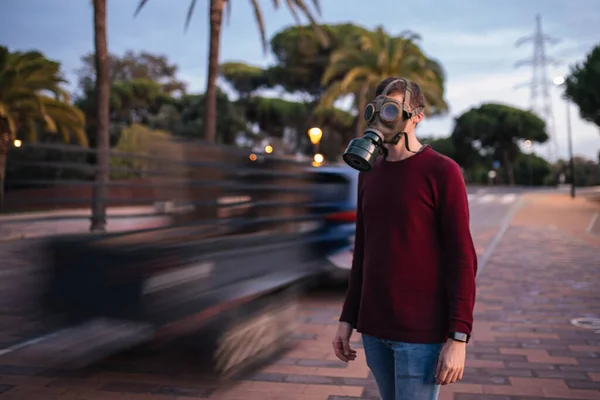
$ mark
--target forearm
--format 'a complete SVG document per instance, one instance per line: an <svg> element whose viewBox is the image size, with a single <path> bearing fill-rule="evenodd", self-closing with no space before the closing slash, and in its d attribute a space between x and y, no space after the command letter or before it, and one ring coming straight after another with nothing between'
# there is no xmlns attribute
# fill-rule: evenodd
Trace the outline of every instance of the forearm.
<svg viewBox="0 0 600 400"><path fill-rule="evenodd" d="M470 335L472 330L475 295L476 290L475 285L476 256L469 250L465 249L463 255L455 255L450 262L454 261L447 281L447 299L449 306L449 311L448 332L460 332Z"/></svg>
<svg viewBox="0 0 600 400"><path fill-rule="evenodd" d="M349 322L355 329L358 321L358 315L360 307L360 303L362 290L362 266L357 266L356 269L353 265L348 288L339 321L342 322Z"/></svg>
<svg viewBox="0 0 600 400"><path fill-rule="evenodd" d="M340 319L341 322L347 322L356 328L358 317L362 293L363 275L364 243L364 229L362 221L362 214L359 209L357 215L357 219L355 239L351 272L349 279L348 287Z"/></svg>

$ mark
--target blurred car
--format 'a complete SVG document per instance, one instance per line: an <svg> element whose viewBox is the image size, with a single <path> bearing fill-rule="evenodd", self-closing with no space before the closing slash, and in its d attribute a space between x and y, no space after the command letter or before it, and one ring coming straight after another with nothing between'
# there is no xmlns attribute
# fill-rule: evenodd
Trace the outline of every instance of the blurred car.
<svg viewBox="0 0 600 400"><path fill-rule="evenodd" d="M231 376L254 365L287 347L293 339L298 297L317 282L322 270L323 255L316 251L323 214L313 214L315 183L307 177L306 164L273 157L256 162L241 150L216 147L183 143L180 147L188 152L181 158L191 160L184 172L168 163L160 171L175 170L183 176L158 174L151 187L153 204L159 203L159 216L169 212L170 225L129 231L63 235L45 238L38 251L43 255L43 274L35 301L35 307L46 322L40 323L39 335L11 347L3 353L38 365L55 368L81 368L132 347L147 345L159 346L172 341L185 341L201 347L203 355L212 361L210 368L219 377Z"/></svg>
<svg viewBox="0 0 600 400"><path fill-rule="evenodd" d="M358 178L359 172L347 166L326 166L311 169L311 171L317 184L315 192L315 202L314 207L325 215L315 234L319 235L320 241L318 245L320 252L324 257L324 270L327 277L336 281L347 279L351 268L354 242L357 202Z"/></svg>

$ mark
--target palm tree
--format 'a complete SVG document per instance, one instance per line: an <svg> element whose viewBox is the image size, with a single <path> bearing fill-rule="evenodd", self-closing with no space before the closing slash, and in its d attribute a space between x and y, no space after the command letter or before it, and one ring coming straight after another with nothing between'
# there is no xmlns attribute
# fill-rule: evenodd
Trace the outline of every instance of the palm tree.
<svg viewBox="0 0 600 400"><path fill-rule="evenodd" d="M68 93L62 88L62 84L66 82L60 74L60 64L49 60L40 53L35 51L23 52L11 52L5 47L0 46L0 205L2 200L7 156L11 141L15 141L20 133L26 133L28 142L35 142L38 138L38 132L60 134L65 142L70 142L72 137L84 147L88 147L88 141L84 130L85 120L84 114L76 107L71 104Z"/></svg>
<svg viewBox="0 0 600 400"><path fill-rule="evenodd" d="M109 108L110 92L109 61L106 26L106 0L93 0L94 14L95 65L96 69L96 104L97 142L96 147L97 161L97 168L95 182L92 195L92 214L90 231L106 231L106 200L109 175L109 150L110 146L109 137Z"/></svg>
<svg viewBox="0 0 600 400"><path fill-rule="evenodd" d="M208 73L205 97L206 104L205 109L205 128L204 136L205 140L211 143L215 141L216 133L217 91L217 80L219 73L219 57L221 33L223 15L226 5L228 8L228 13L230 13L231 0L210 0L209 15L210 29L209 44ZM285 0L287 6L298 24L300 24L300 14L305 15L318 32L320 38L325 45L326 43L326 38L319 28L308 5L306 0ZM266 52L268 45L262 13L258 0L250 0L258 26L264 51ZM188 11L185 25L186 29L189 25L197 0L190 0L190 5ZM319 15L320 13L320 4L319 0L311 0L314 7ZM137 15L139 12L149 0L141 0L135 13ZM272 0L273 6L277 9L280 5L281 0Z"/></svg>
<svg viewBox="0 0 600 400"><path fill-rule="evenodd" d="M322 78L322 84L328 88L320 100L320 108L327 108L332 106L335 100L343 96L350 94L354 95L355 106L359 111L364 108L368 99L374 97L377 85L384 79L391 76L398 76L411 80L420 86L428 103L425 111L425 115L432 115L441 114L447 111L448 107L444 99L444 75L441 65L425 56L415 42L420 37L411 33L405 33L395 37L390 36L380 27L373 32L368 32L362 37L359 47L344 47L335 52L331 57L330 63ZM359 120L356 126L358 136L362 126ZM344 77L340 80L335 79L340 76Z"/></svg>

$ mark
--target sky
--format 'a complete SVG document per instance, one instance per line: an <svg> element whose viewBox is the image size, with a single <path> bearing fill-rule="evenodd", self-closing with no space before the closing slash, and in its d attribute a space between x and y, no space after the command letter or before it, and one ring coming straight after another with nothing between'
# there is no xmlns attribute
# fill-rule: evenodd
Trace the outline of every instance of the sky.
<svg viewBox="0 0 600 400"><path fill-rule="evenodd" d="M498 102L522 108L530 107L530 91L528 87L515 89L516 85L530 81L533 73L532 66L515 67L515 62L533 57L533 43L515 47L517 39L534 34L536 14L541 14L543 32L560 40L558 44L546 48L547 55L559 61L558 65L549 65L547 71L555 123L555 135L559 156L567 157L567 104L561 96L561 88L552 84L552 78L568 74L572 65L582 62L594 46L600 43L600 5L597 0L506 0L499 2L469 0L404 2L400 0L382 0L370 2L355 0L321 0L321 15L318 20L324 23L353 22L372 29L380 25L391 34L398 34L408 29L421 35L420 45L426 54L442 63L447 74L446 99L450 107L449 115L428 119L419 125L417 136L448 136L452 131L454 118L471 108L486 102ZM108 45L111 53L122 54L127 50L144 51L165 55L179 67L179 78L188 82L190 91L204 91L208 51L208 1L199 1L189 30L185 33L183 28L189 0L152 0L137 18L132 18L138 0L108 0ZM47 57L62 62L64 73L75 88L75 70L81 66L80 56L93 50L93 17L91 1L70 0L1 0L2 5L0 15L0 45L6 45L12 50L40 49ZM260 66L272 65L273 58L263 51L250 0L232 0L232 13L222 32L220 61L240 61ZM600 128L579 118L578 107L571 105L574 154L596 159L600 150ZM259 0L269 37L281 29L295 23L287 8L273 9L271 0ZM542 156L548 157L547 149L536 148Z"/></svg>

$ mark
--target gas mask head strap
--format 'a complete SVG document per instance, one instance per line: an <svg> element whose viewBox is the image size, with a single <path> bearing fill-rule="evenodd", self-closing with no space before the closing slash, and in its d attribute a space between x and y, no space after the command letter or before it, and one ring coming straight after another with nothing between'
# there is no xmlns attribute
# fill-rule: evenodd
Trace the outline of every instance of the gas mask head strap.
<svg viewBox="0 0 600 400"><path fill-rule="evenodd" d="M405 82L405 91L403 100L402 105L403 110L410 114L412 113L407 110L410 106L411 97L412 93L411 88L411 82L407 80L402 78L398 78L389 83L384 89L382 93L378 98L376 102L376 110L381 110L381 108L389 91L399 82Z"/></svg>

